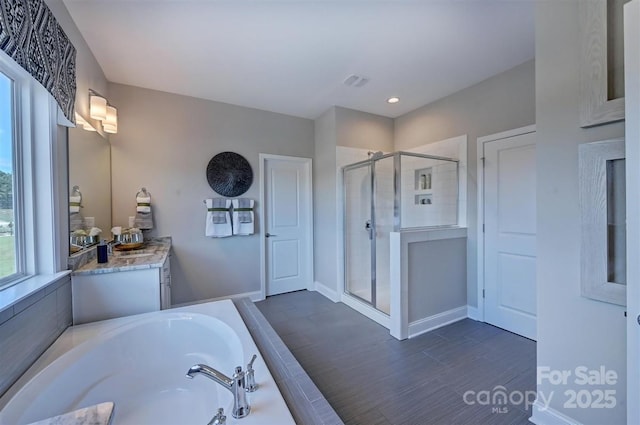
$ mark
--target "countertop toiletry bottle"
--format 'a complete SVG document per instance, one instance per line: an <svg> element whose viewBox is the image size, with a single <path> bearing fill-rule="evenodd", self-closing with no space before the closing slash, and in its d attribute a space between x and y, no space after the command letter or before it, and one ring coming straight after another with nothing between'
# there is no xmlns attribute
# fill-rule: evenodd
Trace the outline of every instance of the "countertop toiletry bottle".
<svg viewBox="0 0 640 425"><path fill-rule="evenodd" d="M105 240L102 240L98 246L97 247L97 263L107 263L108 261L108 247Z"/></svg>

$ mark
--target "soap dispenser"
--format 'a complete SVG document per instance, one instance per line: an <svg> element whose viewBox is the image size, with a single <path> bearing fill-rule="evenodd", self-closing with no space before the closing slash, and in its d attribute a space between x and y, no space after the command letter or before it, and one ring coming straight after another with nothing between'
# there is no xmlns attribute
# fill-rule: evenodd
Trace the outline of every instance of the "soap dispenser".
<svg viewBox="0 0 640 425"><path fill-rule="evenodd" d="M108 247L106 243L106 240L103 239L97 247L97 263L107 263L108 261Z"/></svg>

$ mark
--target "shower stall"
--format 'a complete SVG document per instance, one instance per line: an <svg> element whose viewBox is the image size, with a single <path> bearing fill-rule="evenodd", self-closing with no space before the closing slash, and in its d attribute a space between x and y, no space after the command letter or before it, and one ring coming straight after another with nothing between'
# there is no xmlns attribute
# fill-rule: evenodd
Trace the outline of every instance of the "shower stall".
<svg viewBox="0 0 640 425"><path fill-rule="evenodd" d="M392 254L390 240L391 233L421 229L458 226L459 161L454 159L416 153L400 152L385 154L377 152L370 155L369 159L348 165L342 168L343 178L344 273L344 293L385 315L390 316L391 280L390 268Z"/></svg>

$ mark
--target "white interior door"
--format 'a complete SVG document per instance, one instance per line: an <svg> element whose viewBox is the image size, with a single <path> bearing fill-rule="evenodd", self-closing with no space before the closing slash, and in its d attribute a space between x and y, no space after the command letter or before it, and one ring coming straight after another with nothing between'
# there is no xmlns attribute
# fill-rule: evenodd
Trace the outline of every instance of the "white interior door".
<svg viewBox="0 0 640 425"><path fill-rule="evenodd" d="M485 222L484 245L484 316L486 322L535 340L536 336L536 170L535 133L529 133L483 143L484 161L484 214Z"/></svg>
<svg viewBox="0 0 640 425"><path fill-rule="evenodd" d="M636 401L640 399L640 0L633 0L625 5L624 29L625 33L624 47L625 63L625 132L626 144L625 148L627 165L626 169L627 241L627 396L627 424L640 424L640 404Z"/></svg>
<svg viewBox="0 0 640 425"><path fill-rule="evenodd" d="M269 156L264 158L263 168L264 172L263 182L265 221L264 235L266 247L265 255L266 295L272 295L304 289L311 287L312 277L312 226L311 160L306 158L298 158Z"/></svg>

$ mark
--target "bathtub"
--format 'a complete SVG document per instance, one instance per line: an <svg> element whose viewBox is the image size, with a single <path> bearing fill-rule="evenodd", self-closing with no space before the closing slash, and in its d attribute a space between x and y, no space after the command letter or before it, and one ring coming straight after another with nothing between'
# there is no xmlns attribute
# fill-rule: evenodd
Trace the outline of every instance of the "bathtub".
<svg viewBox="0 0 640 425"><path fill-rule="evenodd" d="M266 365L233 303L229 300L225 300L70 327L7 392L0 400L0 425L27 424L107 401L115 402L111 425L176 424L207 424L220 406L224 408L228 424L295 424L293 419ZM254 353L258 355L254 367L258 390L248 394L251 412L247 418L235 419L231 415L233 400L231 392L202 375L189 380L184 376L191 365L205 363L231 377L235 366L241 365L244 369Z"/></svg>

